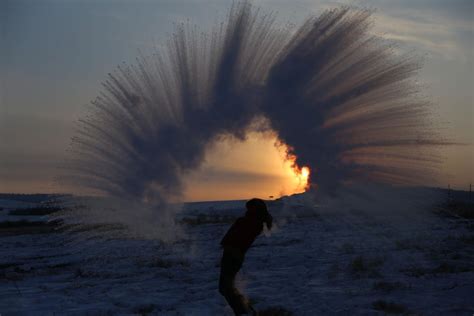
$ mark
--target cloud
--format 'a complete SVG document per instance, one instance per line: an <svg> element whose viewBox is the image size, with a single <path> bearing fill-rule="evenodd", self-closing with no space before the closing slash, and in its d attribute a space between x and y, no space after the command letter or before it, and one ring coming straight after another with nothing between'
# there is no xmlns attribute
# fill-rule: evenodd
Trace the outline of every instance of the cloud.
<svg viewBox="0 0 474 316"><path fill-rule="evenodd" d="M462 58L464 60L469 60L472 56L472 38L474 31L472 20L460 19L453 17L442 10L428 7L422 9L406 8L404 9L400 7L394 8L380 9L377 13L375 19L375 34L397 42L407 49L414 48L442 58L450 60Z"/></svg>
<svg viewBox="0 0 474 316"><path fill-rule="evenodd" d="M434 0L375 0L337 1L325 0L319 1L303 0L298 2L297 10L306 12L300 18L306 17L307 12L319 13L323 10L335 8L341 5L347 5L377 10L374 16L375 24L375 34L396 42L405 50L415 50L448 60L460 59L467 61L472 58L474 31L474 2L469 0L456 0L452 1ZM275 3L287 11L294 10L292 6L286 6L278 1ZM258 2L274 6L274 1L264 0Z"/></svg>

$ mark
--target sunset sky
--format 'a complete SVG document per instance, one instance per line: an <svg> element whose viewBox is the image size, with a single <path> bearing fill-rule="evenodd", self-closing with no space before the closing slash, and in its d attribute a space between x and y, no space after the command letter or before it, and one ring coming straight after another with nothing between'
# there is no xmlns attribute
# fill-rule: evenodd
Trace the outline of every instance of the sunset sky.
<svg viewBox="0 0 474 316"><path fill-rule="evenodd" d="M0 192L32 193L37 192L66 192L67 188L58 187L53 180L74 131L74 123L85 110L85 106L101 91L101 81L121 62L133 63L139 51L145 54L162 45L173 30L173 23L188 20L206 30L224 18L232 1L182 0L132 1L110 0L86 1L46 1L0 0L0 70ZM265 9L276 12L281 23L299 23L307 16L340 3L348 3L376 9L374 32L398 43L401 50L414 51L425 58L425 64L419 78L425 88L425 94L434 103L444 136L464 145L443 148L445 158L438 183L427 183L427 185L467 189L474 178L474 88L474 2L470 0L405 0L359 1L261 0L252 2ZM276 196L302 191L304 186L292 170L291 163L285 160L284 148L274 147L275 139L274 135L252 133L244 143L223 141L212 147L203 166L187 177L186 200L218 200Z"/></svg>

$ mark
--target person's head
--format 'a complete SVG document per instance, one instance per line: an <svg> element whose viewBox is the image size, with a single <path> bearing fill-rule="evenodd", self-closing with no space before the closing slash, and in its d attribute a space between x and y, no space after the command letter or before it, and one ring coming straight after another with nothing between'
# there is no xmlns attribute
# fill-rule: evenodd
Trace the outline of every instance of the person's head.
<svg viewBox="0 0 474 316"><path fill-rule="evenodd" d="M246 206L247 210L246 215L248 217L254 218L262 222L266 222L267 219L269 215L268 212L267 207L265 203L262 199L254 198L246 202Z"/></svg>

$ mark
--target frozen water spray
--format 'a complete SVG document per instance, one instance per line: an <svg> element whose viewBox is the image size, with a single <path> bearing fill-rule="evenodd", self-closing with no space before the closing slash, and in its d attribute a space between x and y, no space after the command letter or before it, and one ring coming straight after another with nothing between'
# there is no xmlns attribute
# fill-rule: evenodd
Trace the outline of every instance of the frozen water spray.
<svg viewBox="0 0 474 316"><path fill-rule="evenodd" d="M103 92L93 101L89 114L80 120L76 136L72 140L71 157L64 166L61 181L76 188L104 196L115 201L111 207L91 206L87 212L65 212L64 218L90 223L113 221L141 232L147 224L163 239L162 230L169 230L166 236L173 235L174 203L180 200L183 190L183 176L200 166L207 148L223 136L242 141L250 130L272 129L288 148L298 167L308 166L311 171L310 184L323 194L336 192L342 187L358 182L410 185L425 183L433 178L440 159L435 149L444 143L431 119L431 104L419 96L418 86L413 79L420 67L420 61L414 56L396 54L393 45L370 32L372 26L371 11L348 7L341 7L323 12L320 16L309 18L295 30L277 26L273 15L263 13L246 1L233 4L226 21L206 33L186 24L179 24L163 50L157 51L151 56L138 58L135 64L119 66L103 84Z"/></svg>

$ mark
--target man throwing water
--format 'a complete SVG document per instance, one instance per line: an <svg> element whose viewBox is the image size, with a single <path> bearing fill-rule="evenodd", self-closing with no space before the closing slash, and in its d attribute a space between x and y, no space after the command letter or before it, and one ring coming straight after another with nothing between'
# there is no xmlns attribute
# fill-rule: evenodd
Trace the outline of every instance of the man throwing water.
<svg viewBox="0 0 474 316"><path fill-rule="evenodd" d="M221 261L221 269L219 283L219 291L225 298L236 315L247 314L252 312L255 313L253 309L235 287L234 283L236 274L240 269L243 263L247 251L263 229L264 222L270 230L272 226L272 218L267 209L265 202L260 199L255 198L250 200L246 204L247 210L244 217L238 218L225 235L221 242L223 249L223 255Z"/></svg>

